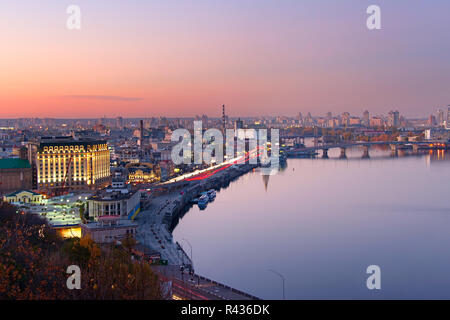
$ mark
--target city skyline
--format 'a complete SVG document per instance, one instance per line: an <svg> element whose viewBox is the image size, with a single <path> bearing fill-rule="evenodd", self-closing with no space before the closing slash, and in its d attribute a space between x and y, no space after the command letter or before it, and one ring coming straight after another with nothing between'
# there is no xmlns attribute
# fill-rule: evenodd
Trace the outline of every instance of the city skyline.
<svg viewBox="0 0 450 320"><path fill-rule="evenodd" d="M433 117L441 123L446 119L450 117L450 105L443 107L439 107L433 112L429 114L424 114L413 117L409 117L395 109L392 109L385 113L375 113L368 110L364 110L358 113L342 112L335 112L329 111L322 114L313 113L309 111L305 112L300 111L295 114L275 114L249 115L246 116L237 114L233 115L226 114L227 119L251 119L255 120L262 119L295 119L300 120L309 116L313 119L324 119L328 120L332 119L345 117L352 118L357 118L362 120L376 118L389 119L392 113L398 113L397 117L401 117L405 119L416 120L428 120ZM10 121L19 120L69 120L94 121L101 122L104 120L118 120L116 119L135 121L141 119L165 119L174 120L178 119L191 120L200 120L205 117L209 119L222 120L223 114L216 113L211 116L205 113L186 116L149 115L137 116L126 116L126 114L122 114L114 116L104 114L98 117L89 116L79 117L49 117L45 116L29 117L22 117L0 118L0 120ZM226 106L222 105L219 110Z"/></svg>
<svg viewBox="0 0 450 320"><path fill-rule="evenodd" d="M5 32L5 42L9 45L0 53L2 73L0 77L0 118L40 117L65 118L116 116L139 117L157 116L186 117L204 114L215 117L219 113L216 107L226 103L229 116L258 116L280 114L294 117L298 112L320 114L332 111L334 115L346 112L359 115L366 109L375 114L386 114L393 109L410 118L434 114L439 107L445 109L450 100L447 89L450 78L450 62L446 55L450 48L449 35L445 28L450 4L446 1L434 1L432 5L419 1L378 1L382 11L382 30L371 31L366 28L366 8L372 2L350 0L337 4L332 1L260 1L257 8L251 1L203 1L193 4L183 1L165 3L136 1L111 5L105 1L88 2L83 0L75 1L81 8L82 20L81 30L73 31L66 28L67 4L49 0L38 3L19 1L0 4L0 26Z"/></svg>
<svg viewBox="0 0 450 320"><path fill-rule="evenodd" d="M450 300L450 257L447 245L450 241L450 178L450 58L449 0L120 0L12 0L0 2L0 150L0 300L146 301L146 312L161 314L166 318L279 318L281 311L292 315L303 311L295 301Z"/></svg>

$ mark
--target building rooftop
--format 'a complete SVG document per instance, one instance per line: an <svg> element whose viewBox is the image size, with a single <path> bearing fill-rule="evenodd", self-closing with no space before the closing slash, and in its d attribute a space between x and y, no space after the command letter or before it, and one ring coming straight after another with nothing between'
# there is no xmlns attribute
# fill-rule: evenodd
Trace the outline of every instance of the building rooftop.
<svg viewBox="0 0 450 320"><path fill-rule="evenodd" d="M109 223L106 221L90 222L83 224L82 223L82 227L92 230L99 229L120 228L133 227L137 227L138 225L137 223L131 220L125 219L113 219L116 220L115 223Z"/></svg>
<svg viewBox="0 0 450 320"><path fill-rule="evenodd" d="M137 190L130 190L127 188L115 189L111 188L107 188L100 191L96 194L88 198L90 199L87 200L102 201L111 201L128 199L132 197L136 194Z"/></svg>
<svg viewBox="0 0 450 320"><path fill-rule="evenodd" d="M27 168L31 168L29 161L24 159L14 158L7 158L5 159L0 159L0 169L14 169Z"/></svg>
<svg viewBox="0 0 450 320"><path fill-rule="evenodd" d="M105 144L106 140L99 139L87 137L79 138L75 138L71 136L55 136L51 137L41 137L40 140L39 148L41 151L43 147L48 146L62 145L64 146L68 145L68 146L72 145L74 146L79 145L88 146L86 145L99 144Z"/></svg>
<svg viewBox="0 0 450 320"><path fill-rule="evenodd" d="M22 192L26 192L30 193L34 195L42 195L40 194L30 190L19 190L17 191L16 191L12 193L6 195L6 197L11 197L16 195Z"/></svg>
<svg viewBox="0 0 450 320"><path fill-rule="evenodd" d="M78 210L72 206L65 204L60 205L44 204L20 204L19 207L24 210L33 214L37 214L46 219L49 224L54 228L61 228L77 226L82 222Z"/></svg>

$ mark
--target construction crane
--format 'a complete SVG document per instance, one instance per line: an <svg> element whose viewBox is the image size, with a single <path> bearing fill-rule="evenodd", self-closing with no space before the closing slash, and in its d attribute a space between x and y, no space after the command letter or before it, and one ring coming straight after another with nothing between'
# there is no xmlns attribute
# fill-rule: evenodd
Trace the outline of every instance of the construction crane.
<svg viewBox="0 0 450 320"><path fill-rule="evenodd" d="M73 159L73 155L71 153L69 160L68 165L67 163L65 175L63 180L61 188L63 189L65 188L66 180L67 182L68 173L70 169L70 165L71 165Z"/></svg>
<svg viewBox="0 0 450 320"><path fill-rule="evenodd" d="M64 176L61 187L57 188L54 189L53 196L60 196L66 194L66 184L68 176L68 173L70 169L70 165L71 165L73 159L73 155L71 154L68 162L66 166L66 168Z"/></svg>

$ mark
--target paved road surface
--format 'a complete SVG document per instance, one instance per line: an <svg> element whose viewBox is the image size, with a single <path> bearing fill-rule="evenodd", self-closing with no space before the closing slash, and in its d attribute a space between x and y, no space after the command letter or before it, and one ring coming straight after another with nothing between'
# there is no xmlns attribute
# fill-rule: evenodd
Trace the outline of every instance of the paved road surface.
<svg viewBox="0 0 450 320"><path fill-rule="evenodd" d="M152 200L151 204L147 210L140 212L136 220L139 225L136 240L140 243L148 247L161 253L161 258L169 261L169 264L178 265L186 264L190 263L189 259L183 251L178 249L177 245L174 242L171 233L167 230L167 226L162 222L166 210L170 210L175 201L179 200L179 193L173 193L159 196Z"/></svg>
<svg viewBox="0 0 450 320"><path fill-rule="evenodd" d="M192 276L186 273L183 274L179 269L179 266L168 265L170 266L154 266L153 269L162 276L167 279L172 280L172 286L173 294L184 299L199 300L255 300L257 298L224 285L210 280L196 274Z"/></svg>

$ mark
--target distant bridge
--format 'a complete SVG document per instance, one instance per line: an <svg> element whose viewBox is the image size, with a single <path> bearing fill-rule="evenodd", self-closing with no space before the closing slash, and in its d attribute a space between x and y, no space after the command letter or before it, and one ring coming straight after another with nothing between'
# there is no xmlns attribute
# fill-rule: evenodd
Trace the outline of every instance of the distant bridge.
<svg viewBox="0 0 450 320"><path fill-rule="evenodd" d="M403 146L412 145L413 151L417 152L421 149L450 149L450 142L436 141L380 141L366 142L362 141L356 142L344 142L332 144L320 144L311 147L299 148L289 152L306 152L304 153L315 151L322 150L322 158L328 158L328 149L340 148L341 150L340 158L346 158L346 149L357 146L362 146L364 151L363 158L369 158L369 150L370 146L383 145L389 145L393 153L397 154L399 148Z"/></svg>

